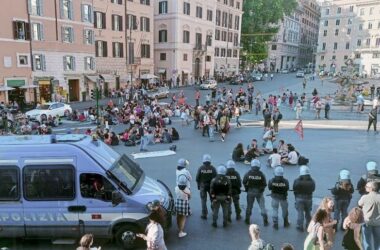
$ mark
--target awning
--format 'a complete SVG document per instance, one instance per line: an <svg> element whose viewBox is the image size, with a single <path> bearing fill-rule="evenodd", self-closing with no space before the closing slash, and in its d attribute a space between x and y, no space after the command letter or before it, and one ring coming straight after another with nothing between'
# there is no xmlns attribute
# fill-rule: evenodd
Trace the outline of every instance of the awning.
<svg viewBox="0 0 380 250"><path fill-rule="evenodd" d="M92 82L96 83L98 78L98 76L96 75L85 75L86 78Z"/></svg>
<svg viewBox="0 0 380 250"><path fill-rule="evenodd" d="M51 83L51 81L45 80L42 80L38 81L38 84L41 85L50 85Z"/></svg>
<svg viewBox="0 0 380 250"><path fill-rule="evenodd" d="M39 86L33 85L26 85L19 88L24 89L31 89L36 88Z"/></svg>
<svg viewBox="0 0 380 250"><path fill-rule="evenodd" d="M115 77L114 75L106 74L101 74L102 79L103 77L104 82L111 83L117 82L116 81Z"/></svg>
<svg viewBox="0 0 380 250"><path fill-rule="evenodd" d="M0 86L0 90L1 92L4 91L10 91L16 89L8 86Z"/></svg>
<svg viewBox="0 0 380 250"><path fill-rule="evenodd" d="M26 81L23 79L11 79L7 80L7 86L10 87L20 87L25 85Z"/></svg>
<svg viewBox="0 0 380 250"><path fill-rule="evenodd" d="M166 72L166 69L160 69L159 68L158 73L162 74Z"/></svg>

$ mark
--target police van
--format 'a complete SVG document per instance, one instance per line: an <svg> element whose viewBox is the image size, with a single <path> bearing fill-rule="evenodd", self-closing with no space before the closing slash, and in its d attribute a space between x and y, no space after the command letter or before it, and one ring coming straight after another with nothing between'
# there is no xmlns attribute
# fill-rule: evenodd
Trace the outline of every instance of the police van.
<svg viewBox="0 0 380 250"><path fill-rule="evenodd" d="M146 176L140 166L125 155L120 155L102 142L85 135L62 135L42 136L0 136L0 238L43 238L55 240L77 239L86 233L92 233L95 237L113 239L127 249L134 248L136 243L135 233L143 232L148 222L149 202L156 200L160 200L168 215L167 221L171 222L170 214L173 207L173 198L171 192L163 182L154 180Z"/></svg>

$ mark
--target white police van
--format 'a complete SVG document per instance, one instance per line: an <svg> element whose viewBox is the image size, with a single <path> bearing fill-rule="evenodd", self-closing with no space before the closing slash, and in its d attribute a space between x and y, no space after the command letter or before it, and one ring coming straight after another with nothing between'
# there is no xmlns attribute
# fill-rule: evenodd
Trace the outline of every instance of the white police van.
<svg viewBox="0 0 380 250"><path fill-rule="evenodd" d="M94 141L90 136L80 135L56 135L51 136L0 136L0 238L43 238L55 240L72 239L77 239L86 233L92 233L95 237L113 239L127 249L134 248L136 243L135 238L136 233L144 232L148 219L149 210L147 206L152 200L160 200L168 213L168 221L171 225L170 213L173 208L173 197L167 186L160 181L156 181L146 176L140 166L125 155L120 155L101 141Z"/></svg>

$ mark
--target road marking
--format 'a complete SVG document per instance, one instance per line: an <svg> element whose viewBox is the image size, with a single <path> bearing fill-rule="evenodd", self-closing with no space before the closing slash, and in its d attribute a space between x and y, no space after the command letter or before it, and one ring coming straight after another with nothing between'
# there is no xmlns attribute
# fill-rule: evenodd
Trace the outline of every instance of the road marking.
<svg viewBox="0 0 380 250"><path fill-rule="evenodd" d="M174 155L177 153L171 150L162 150L160 151L152 151L148 152L134 153L130 154L135 158L133 159L147 158L156 157L167 156Z"/></svg>

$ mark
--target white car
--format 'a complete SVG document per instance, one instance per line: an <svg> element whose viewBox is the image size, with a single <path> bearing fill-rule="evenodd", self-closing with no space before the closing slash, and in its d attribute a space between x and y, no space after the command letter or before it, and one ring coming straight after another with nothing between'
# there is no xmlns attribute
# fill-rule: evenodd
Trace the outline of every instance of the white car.
<svg viewBox="0 0 380 250"><path fill-rule="evenodd" d="M28 116L30 120L35 120L41 122L41 120L46 120L49 115L53 116L53 117L58 115L61 117L66 116L71 113L72 113L72 108L68 105L63 103L57 102L49 102L39 106L38 108L26 112L27 118Z"/></svg>
<svg viewBox="0 0 380 250"><path fill-rule="evenodd" d="M148 91L147 96L151 99L153 99L158 98L156 99L168 98L169 94L169 88L167 87L161 87L156 89L155 89L151 91Z"/></svg>
<svg viewBox="0 0 380 250"><path fill-rule="evenodd" d="M283 74L288 74L289 72L289 70L287 69L282 69L281 72Z"/></svg>
<svg viewBox="0 0 380 250"><path fill-rule="evenodd" d="M305 75L304 71L299 71L296 73L296 77L299 78L303 78Z"/></svg>
<svg viewBox="0 0 380 250"><path fill-rule="evenodd" d="M206 80L205 82L200 85L200 89L207 90L212 89L216 89L217 87L217 82L214 80Z"/></svg>

